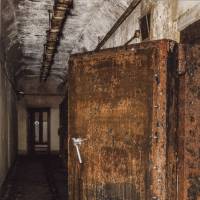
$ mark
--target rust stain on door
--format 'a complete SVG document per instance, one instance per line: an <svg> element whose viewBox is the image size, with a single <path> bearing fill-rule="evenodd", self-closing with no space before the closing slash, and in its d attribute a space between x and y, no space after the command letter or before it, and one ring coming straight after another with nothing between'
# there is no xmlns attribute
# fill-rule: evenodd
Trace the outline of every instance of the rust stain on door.
<svg viewBox="0 0 200 200"><path fill-rule="evenodd" d="M165 183L171 184L172 178L167 178L166 173L167 169L172 170L176 163L174 155L169 163L166 156L168 150L173 145L170 140L167 145L167 130L174 135L175 133L174 124L169 122L173 129L167 129L168 116L174 118L173 109L176 107L167 104L168 100L167 96L168 84L168 71L174 72L172 65L175 63L169 63L170 42L166 40L135 45L132 45L126 49L120 48L82 54L72 56L70 62L69 77L69 136L68 140L69 156L68 174L69 192L69 200L87 199L92 200L137 200L158 199L162 200L166 199L168 186ZM72 143L72 138L80 138L86 139L80 147L80 152L84 163L79 165L76 150ZM171 95L175 97L176 93L175 88ZM166 115L168 109L173 114ZM176 103L176 97L172 102ZM174 195L171 191L170 195Z"/></svg>
<svg viewBox="0 0 200 200"><path fill-rule="evenodd" d="M179 198L186 200L200 200L200 108L200 71L200 45L185 45L185 49L184 49L186 57L185 56L186 66L186 73L181 76L180 83L179 117L180 124L179 127L179 182L180 183L179 188Z"/></svg>

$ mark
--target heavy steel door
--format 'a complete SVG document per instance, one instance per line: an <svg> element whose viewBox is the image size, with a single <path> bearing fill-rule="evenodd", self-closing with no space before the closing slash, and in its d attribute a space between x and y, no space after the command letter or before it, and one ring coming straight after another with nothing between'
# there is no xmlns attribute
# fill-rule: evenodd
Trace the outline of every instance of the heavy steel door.
<svg viewBox="0 0 200 200"><path fill-rule="evenodd" d="M134 45L124 48L111 49L72 56L70 61L69 78L69 104L68 171L69 200L138 200L157 199L164 200L168 197L172 199L176 196L176 171L174 171L175 176L170 176L176 165L176 160L175 156L176 152L175 145L167 144L167 138L169 133L175 135L175 125L176 109L176 98L174 97L176 93L176 68L174 60L174 43L170 41L164 40ZM166 193L169 188L171 193ZM170 93L169 98L166 92ZM170 115L166 114L169 110ZM170 158L169 162L166 158Z"/></svg>

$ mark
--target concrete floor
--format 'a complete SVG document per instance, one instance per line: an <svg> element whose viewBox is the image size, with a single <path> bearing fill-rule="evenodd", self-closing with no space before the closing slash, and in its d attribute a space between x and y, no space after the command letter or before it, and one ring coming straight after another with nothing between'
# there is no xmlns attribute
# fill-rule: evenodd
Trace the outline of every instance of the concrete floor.
<svg viewBox="0 0 200 200"><path fill-rule="evenodd" d="M60 159L56 156L34 156L28 157L20 157L18 158L2 188L0 196L0 200L67 200L67 177L65 173L65 169L63 169Z"/></svg>

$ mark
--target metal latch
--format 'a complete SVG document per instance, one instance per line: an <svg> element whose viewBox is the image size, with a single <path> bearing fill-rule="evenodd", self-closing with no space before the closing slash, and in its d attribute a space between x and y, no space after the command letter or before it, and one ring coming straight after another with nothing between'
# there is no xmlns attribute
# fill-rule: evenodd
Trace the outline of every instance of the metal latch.
<svg viewBox="0 0 200 200"><path fill-rule="evenodd" d="M83 142L87 140L88 139L76 138L72 138L73 144L75 146L78 158L80 164L81 163L82 165L83 162L81 156L79 147Z"/></svg>

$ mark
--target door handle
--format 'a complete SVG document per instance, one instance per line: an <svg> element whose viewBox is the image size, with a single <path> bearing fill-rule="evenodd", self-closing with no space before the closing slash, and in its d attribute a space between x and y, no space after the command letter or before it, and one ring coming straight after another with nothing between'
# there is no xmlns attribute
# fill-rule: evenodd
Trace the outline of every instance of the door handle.
<svg viewBox="0 0 200 200"><path fill-rule="evenodd" d="M73 145L75 146L78 158L80 164L84 163L83 162L81 157L80 150L79 148L82 143L88 139L76 138L72 138Z"/></svg>

